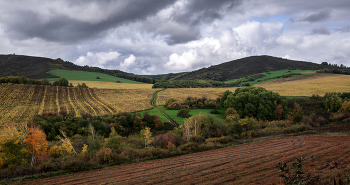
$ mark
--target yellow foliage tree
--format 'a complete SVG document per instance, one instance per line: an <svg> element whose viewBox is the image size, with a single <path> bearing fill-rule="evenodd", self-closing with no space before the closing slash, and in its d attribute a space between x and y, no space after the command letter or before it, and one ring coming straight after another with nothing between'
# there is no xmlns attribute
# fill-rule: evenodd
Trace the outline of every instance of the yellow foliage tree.
<svg viewBox="0 0 350 185"><path fill-rule="evenodd" d="M350 113L350 101L345 101L342 105L341 109L340 107L340 112L344 115Z"/></svg>
<svg viewBox="0 0 350 185"><path fill-rule="evenodd" d="M33 127L29 129L28 135L26 139L24 139L24 143L27 145L27 149L31 154L32 155L31 164L32 165L35 163L37 158L42 156L42 155L47 153L47 151L48 143L46 139L46 135L43 131L36 127Z"/></svg>
<svg viewBox="0 0 350 185"><path fill-rule="evenodd" d="M66 136L65 131L64 133L61 129L60 131L64 138L62 138L62 137L58 135L57 138L61 141L62 145L61 147L65 149L68 153L73 154L71 153L77 154L77 153L72 145L72 143Z"/></svg>
<svg viewBox="0 0 350 185"><path fill-rule="evenodd" d="M141 130L140 133L141 139L142 137L145 141L145 147L153 142L152 133L151 134L150 129L149 127L145 127L145 129Z"/></svg>

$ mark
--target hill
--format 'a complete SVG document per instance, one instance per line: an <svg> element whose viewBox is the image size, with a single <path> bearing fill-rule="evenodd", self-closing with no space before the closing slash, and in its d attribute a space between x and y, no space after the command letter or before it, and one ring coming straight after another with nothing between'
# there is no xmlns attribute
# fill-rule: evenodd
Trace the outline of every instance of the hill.
<svg viewBox="0 0 350 185"><path fill-rule="evenodd" d="M0 55L0 77L11 76L21 76L32 79L53 78L59 78L59 76L47 73L50 71L60 69L58 70L80 71L97 72L134 81L148 83L154 83L155 81L151 78L124 72L119 70L112 70L97 68L99 67L80 66L68 61L64 61L60 58L56 59L52 59L43 57L28 56L22 55Z"/></svg>
<svg viewBox="0 0 350 185"><path fill-rule="evenodd" d="M147 77L151 77L157 80L193 80L197 79L206 80L212 80L223 81L245 77L255 74L273 71L284 70L286 69L291 70L318 70L326 68L339 68L335 66L318 64L310 62L290 60L276 57L268 56L253 56L235 60L216 65L190 72L175 73L171 73L162 75L150 75Z"/></svg>

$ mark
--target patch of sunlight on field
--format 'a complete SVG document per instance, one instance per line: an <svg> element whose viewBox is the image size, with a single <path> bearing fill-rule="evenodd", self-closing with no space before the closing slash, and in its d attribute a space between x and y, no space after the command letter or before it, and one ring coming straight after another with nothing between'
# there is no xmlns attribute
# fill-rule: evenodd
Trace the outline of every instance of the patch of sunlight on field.
<svg viewBox="0 0 350 185"><path fill-rule="evenodd" d="M69 83L71 83L75 86L77 86L79 82L80 84L84 83L90 88L109 89L151 89L153 85L154 84L137 84L121 83L109 82L91 81L76 81L70 80Z"/></svg>
<svg viewBox="0 0 350 185"><path fill-rule="evenodd" d="M157 105L164 105L167 99L172 98L182 101L188 97L190 97L188 96L200 98L204 96L211 99L215 99L219 96L217 95L223 94L224 91L229 90L233 93L237 87L228 87L226 88L169 88L163 91L159 92L158 96Z"/></svg>
<svg viewBox="0 0 350 185"><path fill-rule="evenodd" d="M276 92L283 96L312 96L312 94L317 94L322 96L328 92L350 92L350 75L328 74L317 74L310 76L304 76L284 79L267 82L254 85L256 86L260 86L272 91Z"/></svg>

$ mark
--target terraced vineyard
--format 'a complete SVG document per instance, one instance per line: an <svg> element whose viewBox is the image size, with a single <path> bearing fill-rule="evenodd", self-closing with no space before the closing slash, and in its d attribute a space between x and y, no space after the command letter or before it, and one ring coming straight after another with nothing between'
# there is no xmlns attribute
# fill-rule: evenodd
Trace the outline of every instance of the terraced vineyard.
<svg viewBox="0 0 350 185"><path fill-rule="evenodd" d="M156 89L133 89L115 90L86 88L76 88L53 86L27 85L23 84L9 84L0 84L0 125L11 122L29 121L37 114L50 111L57 113L62 109L66 110L68 114L76 116L81 116L82 113L88 113L92 115L102 115L116 113L122 111L130 112L138 110L143 110L151 108L149 101Z"/></svg>
<svg viewBox="0 0 350 185"><path fill-rule="evenodd" d="M279 184L283 181L278 176L278 170L275 166L280 162L295 162L295 159L301 157L308 157L303 166L306 173L310 173L314 177L318 177L324 181L328 181L332 182L332 178L336 177L338 173L342 173L345 169L349 169L350 165L350 136L300 136L296 137L273 138L256 142L229 147L171 158L105 168L98 170L78 173L46 179L25 182L20 184Z"/></svg>

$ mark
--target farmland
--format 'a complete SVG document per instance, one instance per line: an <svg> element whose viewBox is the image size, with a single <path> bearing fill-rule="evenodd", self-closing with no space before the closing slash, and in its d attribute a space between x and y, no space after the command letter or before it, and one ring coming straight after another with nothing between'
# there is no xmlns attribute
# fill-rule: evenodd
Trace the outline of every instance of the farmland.
<svg viewBox="0 0 350 185"><path fill-rule="evenodd" d="M322 96L328 92L350 92L350 75L326 74L316 74L311 76L304 76L291 78L283 79L258 84L255 86L260 86L265 88L265 89L273 91L278 93L283 96L310 96L313 94L317 94Z"/></svg>
<svg viewBox="0 0 350 185"><path fill-rule="evenodd" d="M278 175L278 170L275 166L279 163L287 163L296 162L295 158L307 157L303 164L304 171L314 177L318 177L323 183L330 183L339 173L343 173L345 169L349 169L350 160L349 156L350 150L349 146L350 142L350 136L299 136L297 137L291 137L273 138L250 143L223 148L204 152L196 153L165 159L161 159L138 163L105 168L87 172L82 172L53 178L24 182L19 184L274 184L279 184L283 181Z"/></svg>
<svg viewBox="0 0 350 185"><path fill-rule="evenodd" d="M88 113L92 115L102 115L111 114L119 112L130 112L138 110L143 110L151 108L149 102L155 89L137 89L111 90L88 88L77 88L53 86L25 85L24 84L0 84L0 125L11 122L29 121L37 114L50 111L58 113L61 109L65 109L68 114L79 117L83 113Z"/></svg>
<svg viewBox="0 0 350 185"><path fill-rule="evenodd" d="M203 96L211 99L215 99L216 98L226 90L235 91L236 87L232 87L230 88L170 88L163 91L158 94L157 106L158 105L164 105L167 99L172 98L174 98L181 101L190 96L199 98L203 97Z"/></svg>
<svg viewBox="0 0 350 185"><path fill-rule="evenodd" d="M97 81L86 81L70 80L69 82L76 86L79 84L85 83L89 88L109 89L151 89L153 85L154 84L140 84L122 83L109 82Z"/></svg>

